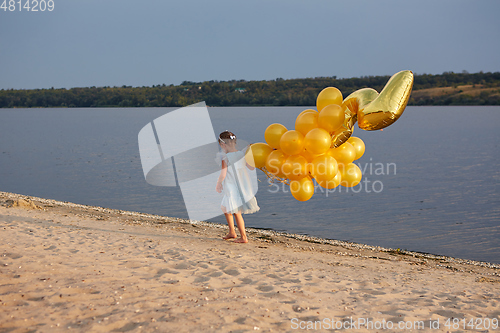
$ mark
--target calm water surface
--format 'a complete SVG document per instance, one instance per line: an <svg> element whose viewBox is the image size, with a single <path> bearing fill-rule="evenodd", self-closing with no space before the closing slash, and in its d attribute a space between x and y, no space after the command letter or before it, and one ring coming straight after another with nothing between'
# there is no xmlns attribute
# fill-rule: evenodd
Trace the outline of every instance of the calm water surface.
<svg viewBox="0 0 500 333"><path fill-rule="evenodd" d="M500 192L499 145L500 107L408 107L398 122L382 131L367 132L355 127L354 135L363 139L366 145L365 155L357 161L364 173L361 185L353 189L340 188L330 193L318 192L307 203L298 202L276 185L268 185L265 176L259 171L261 181L257 198L261 211L256 214L244 216L247 226L285 231L295 233L491 262L500 263ZM150 121L172 110L168 108L136 108L128 109L0 109L0 190L77 203L186 218L187 214L179 188L151 186L144 181L136 137L140 129ZM296 115L305 107L246 107L242 108L208 108L216 134L228 128L248 142L262 142L266 126L277 121L292 129ZM209 221L225 224L224 216Z"/></svg>

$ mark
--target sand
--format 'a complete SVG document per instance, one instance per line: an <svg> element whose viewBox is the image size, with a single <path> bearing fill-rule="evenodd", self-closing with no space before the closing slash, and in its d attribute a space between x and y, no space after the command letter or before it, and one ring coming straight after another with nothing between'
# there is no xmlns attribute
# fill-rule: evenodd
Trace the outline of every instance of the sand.
<svg viewBox="0 0 500 333"><path fill-rule="evenodd" d="M80 205L0 192L0 332L231 332L262 331L267 332L330 331L336 327L347 332L399 331L406 332L487 331L484 326L492 328L500 319L500 269L497 265L319 239L248 229L249 244L238 244L220 239L227 233L227 226Z"/></svg>

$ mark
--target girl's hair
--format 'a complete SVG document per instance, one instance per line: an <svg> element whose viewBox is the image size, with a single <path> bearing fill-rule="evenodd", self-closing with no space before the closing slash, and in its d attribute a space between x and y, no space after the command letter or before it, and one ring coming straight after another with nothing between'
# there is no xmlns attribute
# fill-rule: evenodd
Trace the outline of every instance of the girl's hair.
<svg viewBox="0 0 500 333"><path fill-rule="evenodd" d="M236 136L231 132L226 130L219 135L219 141L225 143L225 144L232 143L236 143Z"/></svg>

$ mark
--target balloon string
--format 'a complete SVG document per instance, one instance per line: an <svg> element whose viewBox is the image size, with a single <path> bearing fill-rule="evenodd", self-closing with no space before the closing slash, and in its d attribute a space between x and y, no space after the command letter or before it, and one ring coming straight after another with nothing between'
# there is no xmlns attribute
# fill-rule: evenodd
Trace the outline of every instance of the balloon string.
<svg viewBox="0 0 500 333"><path fill-rule="evenodd" d="M290 181L288 179L279 177L275 175L270 173L265 167L259 168L262 172L263 171L266 176L270 179L272 183L278 182L282 183L286 185L290 185Z"/></svg>

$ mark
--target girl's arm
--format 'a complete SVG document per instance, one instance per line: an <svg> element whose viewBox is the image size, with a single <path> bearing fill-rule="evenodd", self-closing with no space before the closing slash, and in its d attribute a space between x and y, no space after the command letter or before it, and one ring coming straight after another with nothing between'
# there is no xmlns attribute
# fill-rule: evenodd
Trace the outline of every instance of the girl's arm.
<svg viewBox="0 0 500 333"><path fill-rule="evenodd" d="M216 187L216 191L219 193L221 193L223 188L222 183L224 180L226 176L227 172L227 165L225 161L226 160L222 160L221 172L218 179Z"/></svg>
<svg viewBox="0 0 500 333"><path fill-rule="evenodd" d="M250 170L254 170L256 168L252 166L247 162L246 163L246 167ZM245 158L246 160L246 155Z"/></svg>

